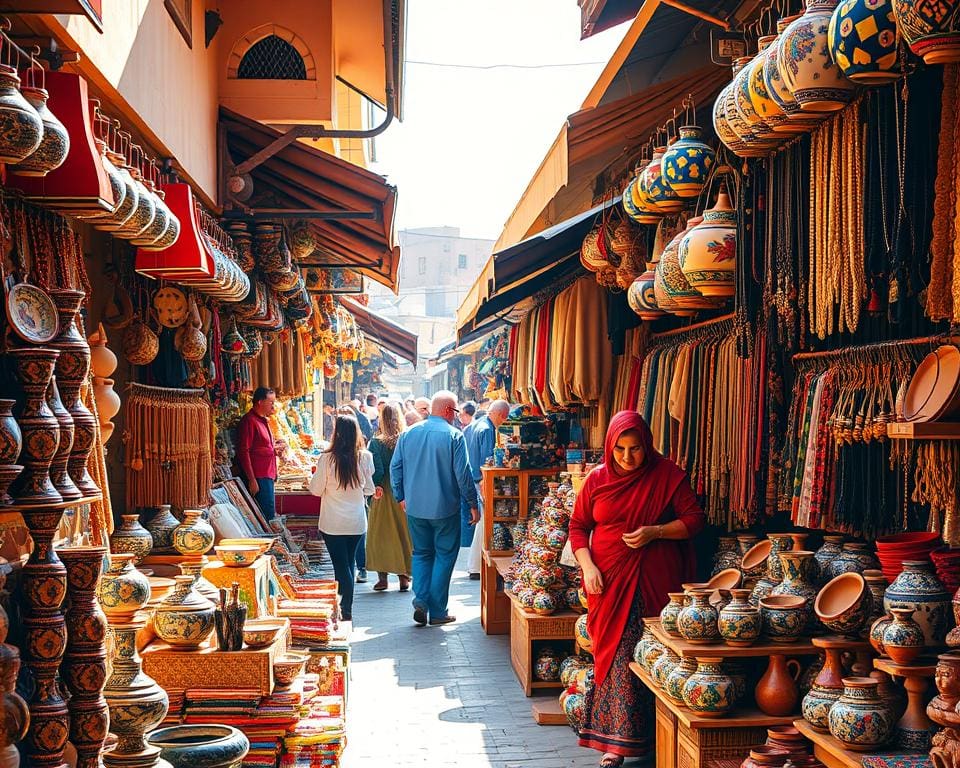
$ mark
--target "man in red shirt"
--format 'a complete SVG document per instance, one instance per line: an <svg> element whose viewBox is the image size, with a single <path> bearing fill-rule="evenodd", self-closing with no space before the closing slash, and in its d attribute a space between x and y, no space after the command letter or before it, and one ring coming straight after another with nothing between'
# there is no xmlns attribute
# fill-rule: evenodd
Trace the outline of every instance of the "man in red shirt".
<svg viewBox="0 0 960 768"><path fill-rule="evenodd" d="M273 389L259 386L253 393L253 406L241 419L237 428L236 459L246 481L249 490L256 500L266 520L272 520L275 515L275 481L277 477L277 445L269 426L268 417L273 414L276 406L276 396Z"/></svg>

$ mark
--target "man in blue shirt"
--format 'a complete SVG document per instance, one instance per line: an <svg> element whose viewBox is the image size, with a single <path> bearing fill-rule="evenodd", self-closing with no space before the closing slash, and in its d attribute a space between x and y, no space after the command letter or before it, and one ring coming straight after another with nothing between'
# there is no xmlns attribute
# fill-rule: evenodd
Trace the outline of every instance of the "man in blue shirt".
<svg viewBox="0 0 960 768"><path fill-rule="evenodd" d="M482 477L481 468L493 455L496 444L496 431L509 415L510 404L503 400L496 400L490 406L486 415L475 419L464 429L464 434L471 471L480 504L481 520L484 513L484 502L481 495L482 491L481 486ZM483 528L479 520L475 526L468 561L468 569L471 579L479 580L482 561Z"/></svg>
<svg viewBox="0 0 960 768"><path fill-rule="evenodd" d="M471 508L471 523L478 521L477 499L463 436L452 424L457 413L456 398L450 391L440 391L433 396L427 420L400 435L390 466L391 485L394 496L406 513L413 546L413 559L414 621L419 625L439 625L456 621L447 608L451 577L459 550L461 498Z"/></svg>

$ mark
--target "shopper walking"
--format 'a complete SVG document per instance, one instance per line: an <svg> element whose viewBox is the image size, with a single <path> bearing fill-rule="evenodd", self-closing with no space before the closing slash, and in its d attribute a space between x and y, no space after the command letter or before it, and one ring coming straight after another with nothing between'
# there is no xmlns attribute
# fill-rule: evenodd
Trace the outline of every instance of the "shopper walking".
<svg viewBox="0 0 960 768"><path fill-rule="evenodd" d="M505 421L509 414L510 406L505 400L496 400L490 406L486 415L472 421L464 430L469 462L478 497L480 518L473 528L473 532L468 560L468 569L471 579L480 580L484 531L482 520L486 508L492 509L492 500L485 501L482 497L482 476L481 467L494 455L497 428Z"/></svg>
<svg viewBox="0 0 960 768"><path fill-rule="evenodd" d="M236 460L247 484L248 489L255 499L265 518L270 522L275 516L275 483L277 476L277 453L281 446L274 438L267 419L274 413L276 406L276 396L273 389L261 386L254 391L252 408L241 418L237 428L236 445Z"/></svg>
<svg viewBox="0 0 960 768"><path fill-rule="evenodd" d="M376 592L388 589L388 574L398 574L400 591L408 591L410 583L412 548L406 515L394 496L390 484L390 465L399 437L406 427L396 404L386 404L380 412L380 429L371 442L369 447L374 463L373 481L378 495L370 505L366 538L368 568L378 572L378 580L373 588Z"/></svg>
<svg viewBox="0 0 960 768"><path fill-rule="evenodd" d="M423 420L427 419L431 412L431 398L419 397L414 400L414 409Z"/></svg>
<svg viewBox="0 0 960 768"><path fill-rule="evenodd" d="M645 757L653 751L653 707L650 692L628 667L643 626L642 616L656 616L667 602L667 592L679 591L681 582L693 580L695 561L690 539L702 529L705 518L683 470L655 450L650 429L638 412L620 411L610 422L605 439L604 462L588 475L576 501L569 528L569 541L582 571L589 606L587 628L594 645L594 685L585 699L586 712L579 734L579 745L603 752L600 766L621 766L625 757Z"/></svg>
<svg viewBox="0 0 960 768"><path fill-rule="evenodd" d="M346 621L352 621L356 551L367 526L365 497L375 495L373 476L374 465L371 453L365 449L357 420L353 415L337 414L331 446L321 456L309 487L312 494L321 498L318 528L332 560L341 600L340 605L341 617Z"/></svg>
<svg viewBox="0 0 960 768"><path fill-rule="evenodd" d="M419 625L439 625L455 621L447 606L451 578L459 548L461 499L465 499L471 508L471 523L478 521L476 491L470 472L463 435L451 425L457 413L455 396L450 391L440 391L433 396L427 420L400 435L390 466L391 484L394 495L406 513L413 546L414 621Z"/></svg>

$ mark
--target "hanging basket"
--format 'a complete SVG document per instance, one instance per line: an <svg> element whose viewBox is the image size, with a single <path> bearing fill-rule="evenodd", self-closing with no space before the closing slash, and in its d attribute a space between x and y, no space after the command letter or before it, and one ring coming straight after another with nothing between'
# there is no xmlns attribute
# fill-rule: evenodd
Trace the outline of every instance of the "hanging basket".
<svg viewBox="0 0 960 768"><path fill-rule="evenodd" d="M619 287L626 290L636 278L643 272L645 249L641 231L632 225L628 219L622 219L614 228L611 240L611 250L618 255L620 264L616 271L616 282Z"/></svg>

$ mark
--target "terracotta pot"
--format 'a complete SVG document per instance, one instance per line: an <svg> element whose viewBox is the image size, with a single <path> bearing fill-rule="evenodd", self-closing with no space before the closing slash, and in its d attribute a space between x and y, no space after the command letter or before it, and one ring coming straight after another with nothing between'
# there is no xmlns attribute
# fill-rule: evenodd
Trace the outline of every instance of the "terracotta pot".
<svg viewBox="0 0 960 768"><path fill-rule="evenodd" d="M908 608L915 611L913 618L922 628L926 644L935 646L943 644L951 619L951 597L934 573L932 563L928 561L903 561L904 570L885 591L884 608L887 612L894 608Z"/></svg>
<svg viewBox="0 0 960 768"><path fill-rule="evenodd" d="M829 713L829 723L830 733L848 749L856 751L872 751L887 743L893 734L894 722L889 708L879 697L877 693L878 682L872 678L852 677L843 679L844 691Z"/></svg>
<svg viewBox="0 0 960 768"><path fill-rule="evenodd" d="M885 653L897 664L907 665L923 652L924 638L923 631L917 622L913 620L914 610L909 608L890 608L893 620L884 628L882 642Z"/></svg>
<svg viewBox="0 0 960 768"><path fill-rule="evenodd" d="M31 177L43 177L63 164L69 152L70 144L69 133L61 122L48 108L49 93L43 88L23 87L21 91L25 99L34 109L41 120L43 131L42 138L37 148L27 157L9 169L13 174Z"/></svg>
<svg viewBox="0 0 960 768"><path fill-rule="evenodd" d="M847 573L839 576L827 583L817 595L814 605L814 613L826 627L837 634L853 637L859 637L873 613L873 599L864 577L856 573Z"/></svg>
<svg viewBox="0 0 960 768"><path fill-rule="evenodd" d="M113 388L115 383L113 379L96 376L93 379L93 389L94 399L96 403L98 416L102 423L111 421L119 412L121 407L121 401L120 397Z"/></svg>
<svg viewBox="0 0 960 768"><path fill-rule="evenodd" d="M767 715L778 717L786 716L795 712L799 701L799 690L797 684L801 671L800 663L793 659L788 660L783 655L775 654L770 657L768 667L755 688L756 705Z"/></svg>
<svg viewBox="0 0 960 768"><path fill-rule="evenodd" d="M0 65L0 138L0 163L14 164L22 161L31 155L39 147L43 137L43 123L35 108L25 99L20 90L20 79L15 69L7 64Z"/></svg>
<svg viewBox="0 0 960 768"><path fill-rule="evenodd" d="M750 749L749 755L741 764L741 768L781 768L789 758L790 754L785 750L776 746L766 745L760 745Z"/></svg>
<svg viewBox="0 0 960 768"><path fill-rule="evenodd" d="M107 345L108 340L102 323L96 332L87 339L90 349L90 358L91 370L94 376L105 378L110 377L117 368L117 358Z"/></svg>
<svg viewBox="0 0 960 768"><path fill-rule="evenodd" d="M797 756L801 758L810 754L811 742L792 725L777 725L768 728L766 745L772 747L786 751L792 762Z"/></svg>
<svg viewBox="0 0 960 768"><path fill-rule="evenodd" d="M868 634L868 639L871 645L878 654L882 655L886 655L883 643L883 635L887 626L894 621L891 614L886 614L874 620Z"/></svg>

